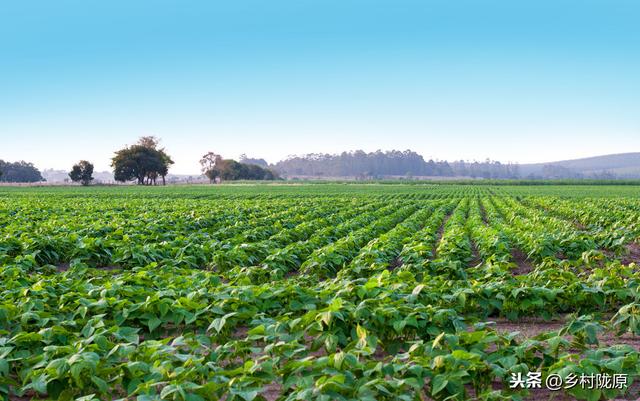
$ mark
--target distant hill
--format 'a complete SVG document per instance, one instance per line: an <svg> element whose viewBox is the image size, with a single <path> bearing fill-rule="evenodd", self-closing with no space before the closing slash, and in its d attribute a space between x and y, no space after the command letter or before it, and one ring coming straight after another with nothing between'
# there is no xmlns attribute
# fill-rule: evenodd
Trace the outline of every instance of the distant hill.
<svg viewBox="0 0 640 401"><path fill-rule="evenodd" d="M544 176L546 172L551 172L555 171L582 176L586 178L595 177L605 177L609 175L619 178L640 178L640 152L627 153L606 155L585 158L544 163L526 164L520 164L520 174L522 177L535 176Z"/></svg>

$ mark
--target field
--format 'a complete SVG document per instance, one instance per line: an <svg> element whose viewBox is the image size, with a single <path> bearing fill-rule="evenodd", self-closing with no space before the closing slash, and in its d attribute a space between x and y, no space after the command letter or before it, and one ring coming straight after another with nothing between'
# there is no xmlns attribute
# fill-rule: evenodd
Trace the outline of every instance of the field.
<svg viewBox="0 0 640 401"><path fill-rule="evenodd" d="M0 188L0 396L10 400L45 399L228 400L416 400L473 399L490 400L531 399L637 399L640 370L640 244L640 186L544 186L341 184L295 185L235 185L152 188L123 187L67 188ZM556 392L544 388L546 377L557 374L563 379L596 375L603 382L591 390L582 383ZM513 377L541 371L542 389L509 388Z"/></svg>

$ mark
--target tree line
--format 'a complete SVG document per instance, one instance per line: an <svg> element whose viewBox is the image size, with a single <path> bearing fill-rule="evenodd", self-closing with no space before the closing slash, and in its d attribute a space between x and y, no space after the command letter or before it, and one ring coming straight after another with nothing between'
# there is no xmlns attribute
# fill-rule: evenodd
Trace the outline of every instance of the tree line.
<svg viewBox="0 0 640 401"><path fill-rule="evenodd" d="M160 140L153 136L143 136L134 144L116 151L111 163L115 180L119 182L132 182L141 185L157 185L160 181L164 186L171 166L174 162L165 149L159 146ZM277 174L266 167L266 162L261 159L249 159L243 154L240 162L230 159L226 159L210 151L200 161L203 175L209 178L212 183L216 182L238 180L274 180L279 178ZM0 160L0 182L21 182L28 183L45 181L40 172L33 164L22 161L11 163ZM93 175L94 167L92 163L86 160L82 160L73 165L68 175L71 180L85 186L90 184L94 179Z"/></svg>
<svg viewBox="0 0 640 401"><path fill-rule="evenodd" d="M112 159L111 165L114 172L114 180L121 182L134 182L140 185L157 185L160 178L163 185L165 185L170 166L175 163L164 148L159 147L160 140L152 136L144 136L139 139L137 143L117 151ZM211 182L216 182L236 180L271 180L276 179L277 175L267 169L254 164L243 163L230 159L223 159L220 155L210 152L203 156L200 162L203 175L209 178ZM86 161L82 161L75 165L69 175L73 181L88 185L92 180L93 165Z"/></svg>
<svg viewBox="0 0 640 401"><path fill-rule="evenodd" d="M294 156L275 164L273 168L281 174L289 176L308 176L343 177L350 176L358 178L379 178L391 176L440 176L447 177L462 176L488 178L519 178L518 164L505 164L495 161L487 160L483 162L470 162L458 161L454 162L426 160L417 153L410 150L401 151L393 150L384 152L380 150L368 153L361 150L351 152L344 152L340 154L309 154L302 156Z"/></svg>
<svg viewBox="0 0 640 401"><path fill-rule="evenodd" d="M32 164L24 161L12 162L6 162L0 159L0 182L10 182L15 183L22 182L26 183L39 182L44 180L39 170Z"/></svg>
<svg viewBox="0 0 640 401"><path fill-rule="evenodd" d="M283 177L353 177L357 179L374 179L394 177L407 178L425 176L450 177L464 177L490 179L549 179L584 178L615 179L616 175L605 171L586 175L558 165L545 165L536 173L521 173L519 164L504 163L487 159L482 162L426 160L420 155L410 150L377 151L368 153L361 150L350 152L343 152L339 154L324 154L314 153L301 156L293 156L270 166L264 159L250 158L243 154L238 161L224 158L216 153L208 152L200 158L201 171L212 183L237 180L274 180ZM164 148L160 147L160 140L152 136L143 136L134 144L116 151L111 161L115 180L119 182L132 182L141 185L149 185L166 184L166 178L173 161ZM44 180L40 172L33 164L22 161L11 163L0 160L0 181L9 182L38 182ZM82 160L73 166L69 174L70 179L83 185L89 185L93 180L93 164L86 160Z"/></svg>

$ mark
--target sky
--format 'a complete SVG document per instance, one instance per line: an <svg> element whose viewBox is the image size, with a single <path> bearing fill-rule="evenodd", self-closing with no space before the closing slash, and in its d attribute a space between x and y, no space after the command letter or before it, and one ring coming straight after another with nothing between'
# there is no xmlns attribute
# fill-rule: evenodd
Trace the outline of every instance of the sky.
<svg viewBox="0 0 640 401"><path fill-rule="evenodd" d="M199 157L210 150L233 159L243 153L274 162L293 154L412 149L427 158L446 160L498 160L504 162L542 162L640 150L640 2L633 0L537 0L533 1L449 0L295 0L173 1L23 0L3 3L0 15L0 160L28 160L40 168L68 169L81 158L94 162L97 171L108 170L113 152L145 135L156 135L175 162L171 173L197 174Z"/></svg>

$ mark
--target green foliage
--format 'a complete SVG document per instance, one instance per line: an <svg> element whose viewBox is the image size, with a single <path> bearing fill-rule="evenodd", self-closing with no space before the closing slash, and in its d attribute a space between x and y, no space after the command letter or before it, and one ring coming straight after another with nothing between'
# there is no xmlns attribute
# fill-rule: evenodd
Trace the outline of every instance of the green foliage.
<svg viewBox="0 0 640 401"><path fill-rule="evenodd" d="M85 160L81 160L79 163L74 165L69 175L69 176L73 182L80 182L84 186L88 186L93 179L94 179L92 175L94 168L93 164Z"/></svg>
<svg viewBox="0 0 640 401"><path fill-rule="evenodd" d="M114 169L114 180L123 182L135 180L140 185L147 185L156 184L157 177L161 177L164 183L170 165L174 163L164 149L158 149L157 147L159 140L153 137L141 137L138 143L120 150L116 152L111 164Z"/></svg>
<svg viewBox="0 0 640 401"><path fill-rule="evenodd" d="M639 236L640 204L634 197L562 197L545 192L525 195L521 188L457 186L244 185L148 188L0 188L0 394L1 398L184 400L422 400L505 400L526 398L528 390L507 388L511 374L538 371L543 374L627 374L630 382L640 378L640 351L624 343L640 333L639 276L632 246ZM609 389L593 391L577 388L564 391L575 399L620 398L624 390ZM512 325L537 323L560 318L563 322L535 333L516 333ZM523 272L516 250L528 255L529 271Z"/></svg>
<svg viewBox="0 0 640 401"><path fill-rule="evenodd" d="M19 183L31 183L45 181L40 172L33 164L24 161L14 162L6 162L0 159L0 182Z"/></svg>

